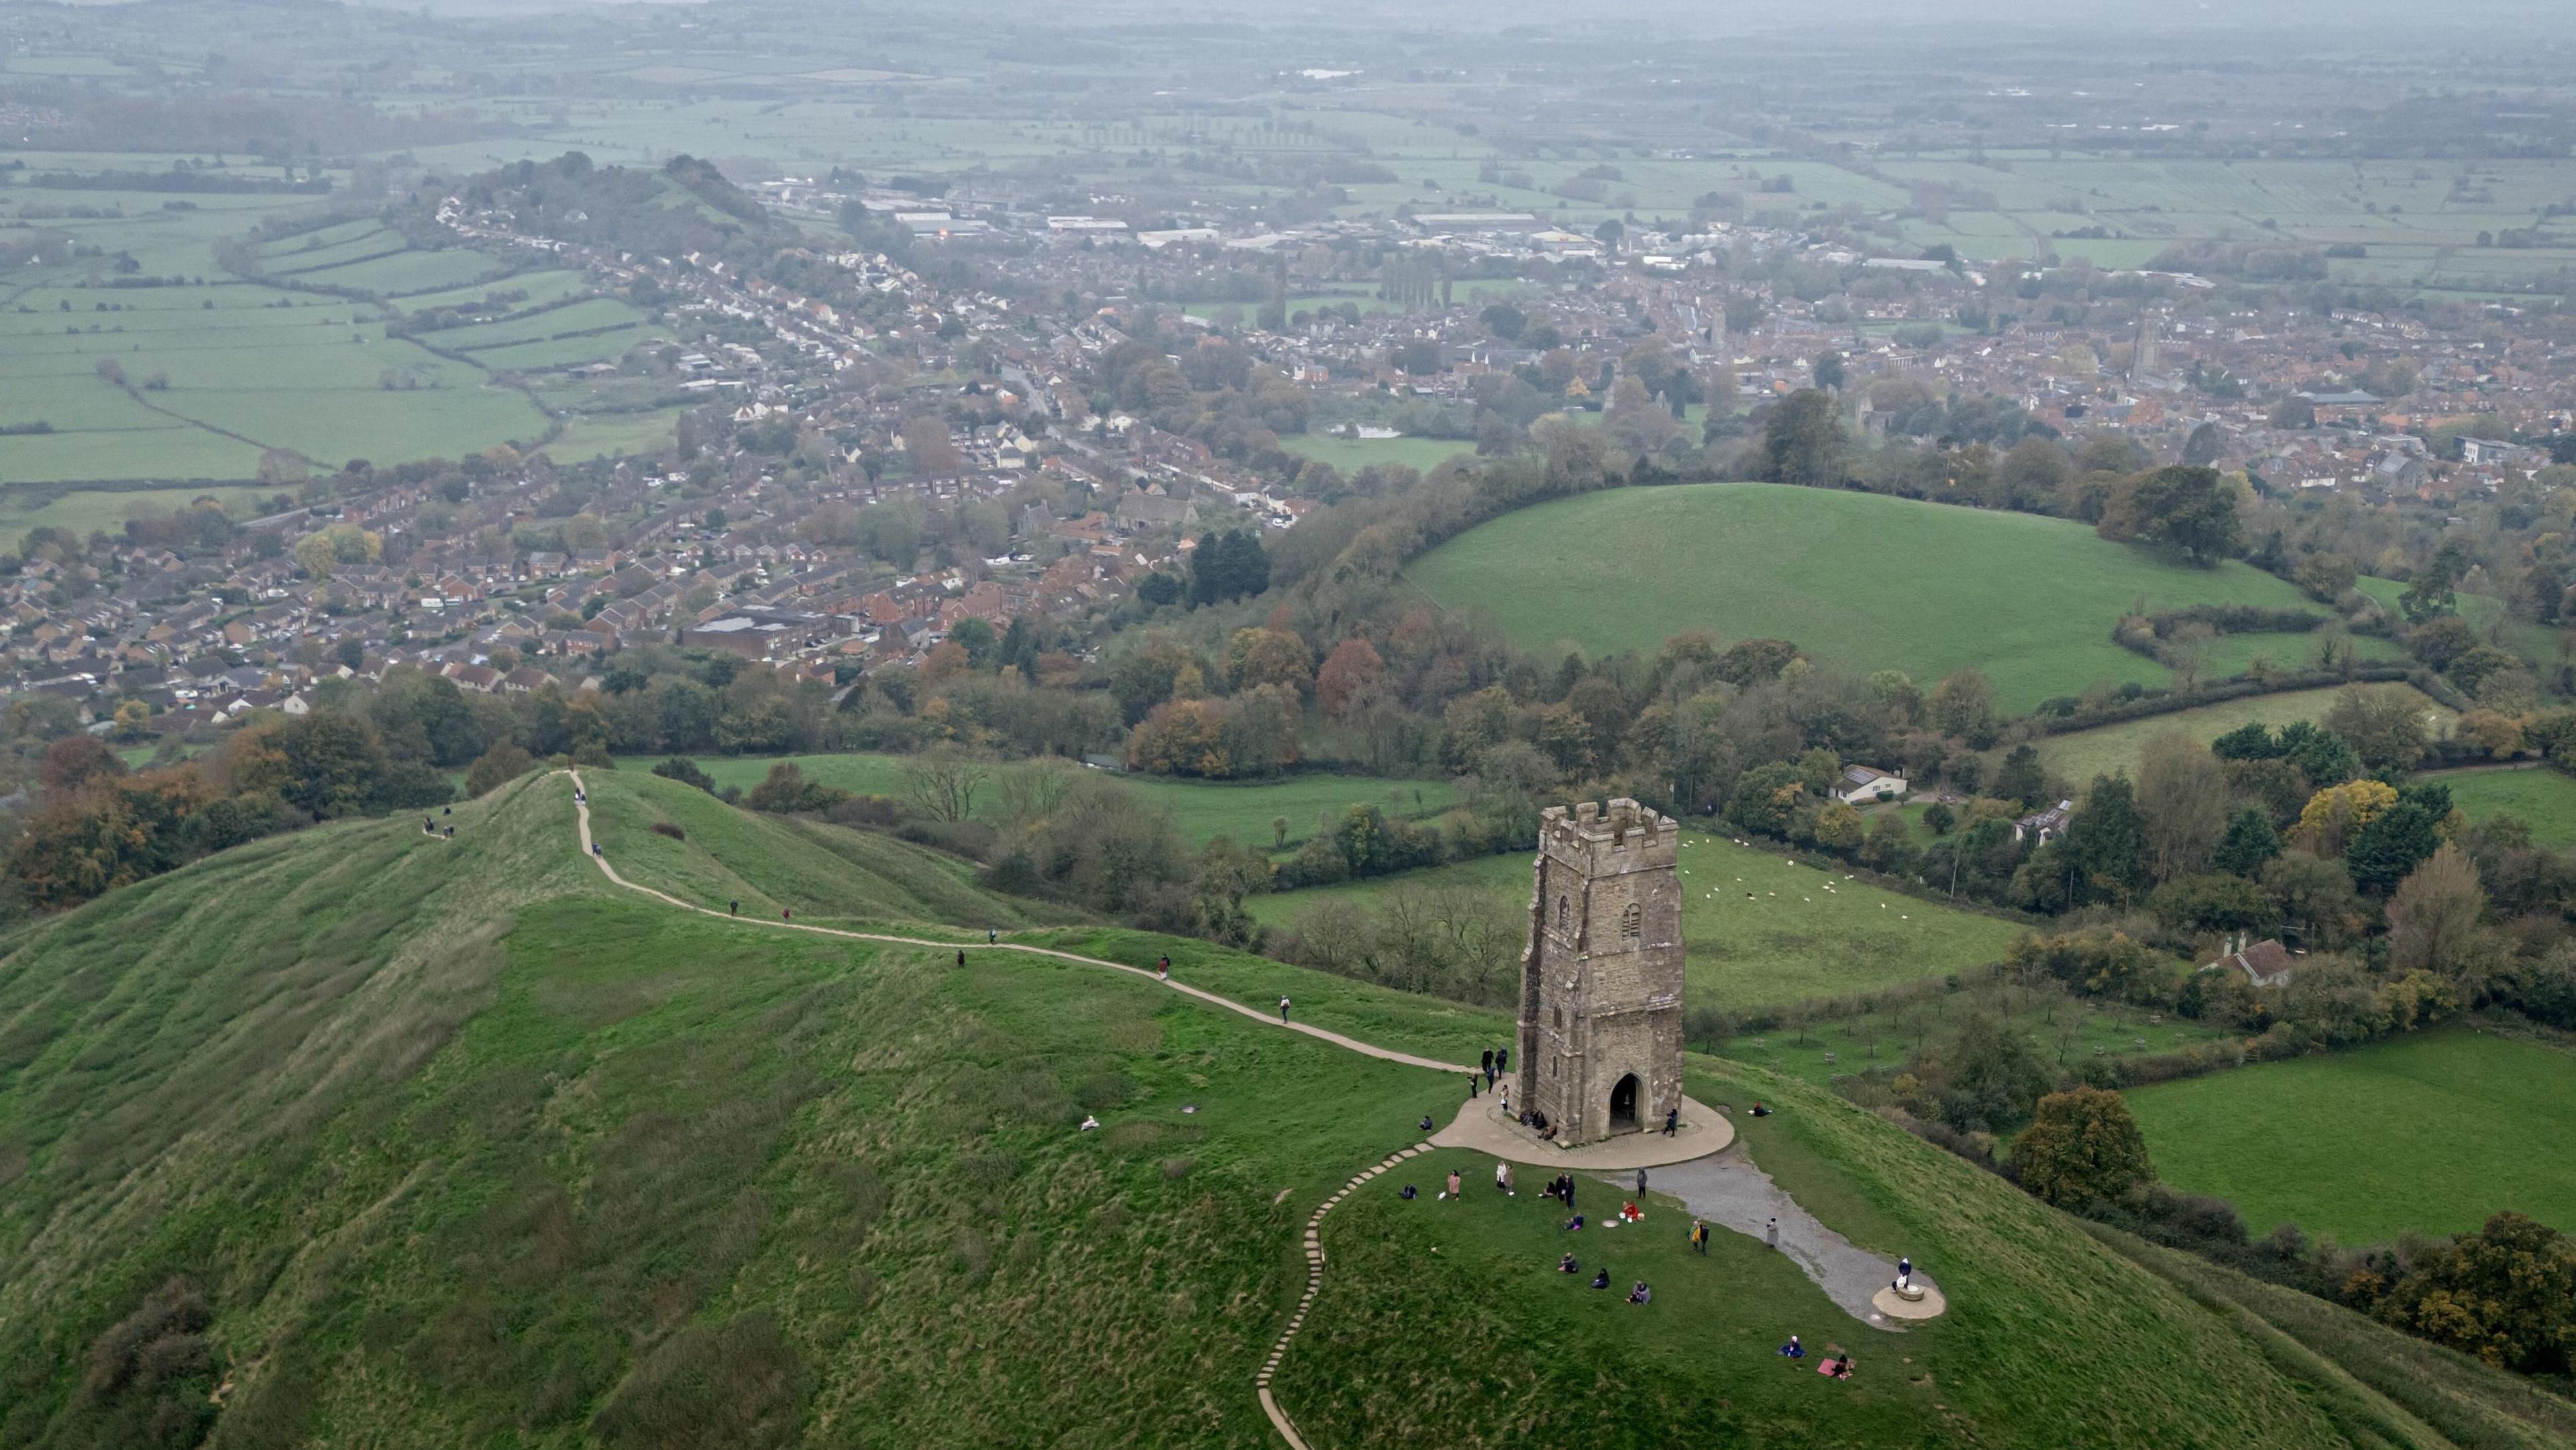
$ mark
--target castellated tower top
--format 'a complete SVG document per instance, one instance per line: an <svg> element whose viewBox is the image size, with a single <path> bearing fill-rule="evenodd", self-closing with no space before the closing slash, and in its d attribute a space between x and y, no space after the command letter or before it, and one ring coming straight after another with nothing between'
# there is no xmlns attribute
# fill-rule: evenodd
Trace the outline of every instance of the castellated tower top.
<svg viewBox="0 0 2576 1450"><path fill-rule="evenodd" d="M1586 877L1617 875L1630 871L1676 865L1678 838L1677 823L1630 798L1609 800L1606 809L1594 801L1546 808L1542 813L1541 852L1573 867Z"/></svg>

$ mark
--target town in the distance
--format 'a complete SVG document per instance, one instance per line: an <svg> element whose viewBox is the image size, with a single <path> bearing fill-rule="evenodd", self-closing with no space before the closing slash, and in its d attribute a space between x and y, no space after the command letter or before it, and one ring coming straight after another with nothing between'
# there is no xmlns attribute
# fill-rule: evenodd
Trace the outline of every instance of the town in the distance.
<svg viewBox="0 0 2576 1450"><path fill-rule="evenodd" d="M2256 4L2175 16L1997 0L1842 0L1801 16L1628 0L1598 12L900 4L0 0L0 1446L1630 1445L2548 1447L2576 1438L2576 42L2547 5Z"/></svg>

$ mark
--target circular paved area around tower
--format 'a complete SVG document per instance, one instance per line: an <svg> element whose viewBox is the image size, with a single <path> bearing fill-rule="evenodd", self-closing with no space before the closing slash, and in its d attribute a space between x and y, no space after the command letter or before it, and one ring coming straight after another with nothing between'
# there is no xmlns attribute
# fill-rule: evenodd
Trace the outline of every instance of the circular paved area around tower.
<svg viewBox="0 0 2576 1450"><path fill-rule="evenodd" d="M1576 1172L1609 1172L1662 1166L1694 1160L1721 1152L1735 1141L1735 1129L1724 1115L1685 1096L1676 1133L1668 1138L1659 1130L1634 1132L1570 1148L1546 1141L1501 1112L1498 1100L1489 1095L1466 1101L1448 1126L1429 1139L1434 1147L1464 1150L1517 1162Z"/></svg>

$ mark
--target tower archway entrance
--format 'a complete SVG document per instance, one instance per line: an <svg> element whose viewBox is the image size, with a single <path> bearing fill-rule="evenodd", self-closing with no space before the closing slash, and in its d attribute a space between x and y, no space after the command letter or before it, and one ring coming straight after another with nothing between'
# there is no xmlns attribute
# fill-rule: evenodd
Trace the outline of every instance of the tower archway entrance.
<svg viewBox="0 0 2576 1450"><path fill-rule="evenodd" d="M1639 1082L1635 1074L1626 1074L1612 1088L1609 1103L1609 1132L1616 1133L1637 1131L1639 1127L1638 1112Z"/></svg>

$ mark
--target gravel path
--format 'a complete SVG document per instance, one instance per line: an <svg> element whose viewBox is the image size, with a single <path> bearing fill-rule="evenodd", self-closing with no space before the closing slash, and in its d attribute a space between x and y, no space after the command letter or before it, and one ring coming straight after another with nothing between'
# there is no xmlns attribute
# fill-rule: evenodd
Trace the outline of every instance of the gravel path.
<svg viewBox="0 0 2576 1450"><path fill-rule="evenodd" d="M1758 1240L1765 1239L1768 1220L1779 1219L1780 1251L1790 1256L1836 1305L1869 1326L1898 1333L1902 1329L1871 1305L1872 1297L1895 1279L1896 1264L1856 1247L1847 1238L1819 1222L1741 1153L1729 1153L1651 1171L1649 1189L1676 1196L1695 1216ZM1633 1179L1604 1178L1605 1182L1632 1189ZM1917 1269L1915 1279L1930 1285L1930 1276Z"/></svg>

